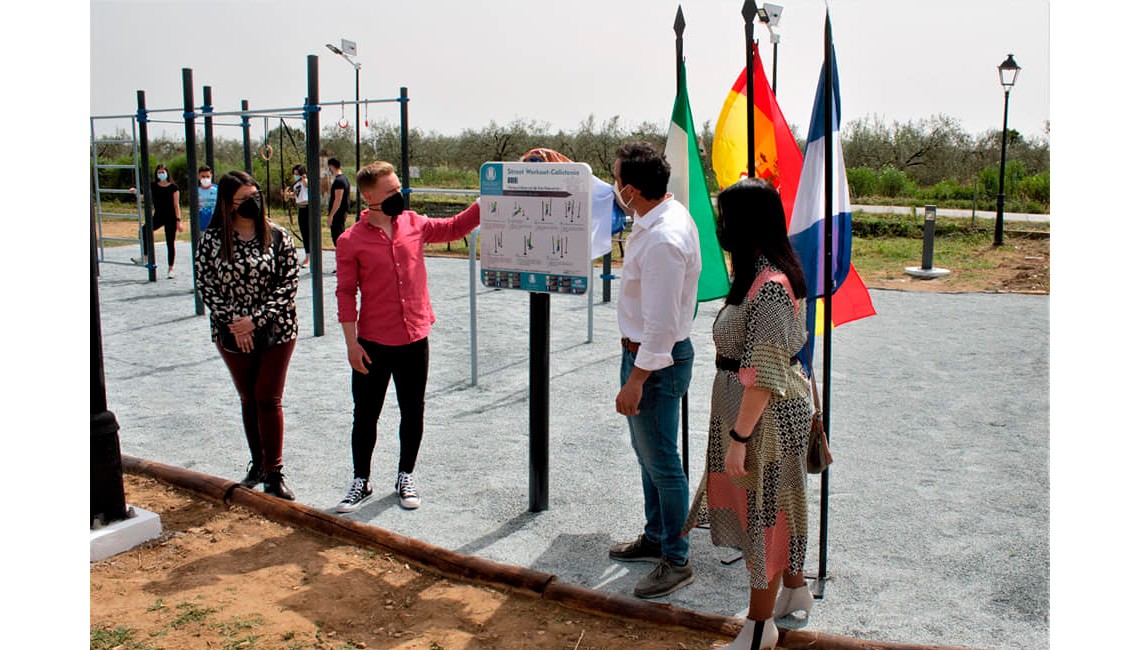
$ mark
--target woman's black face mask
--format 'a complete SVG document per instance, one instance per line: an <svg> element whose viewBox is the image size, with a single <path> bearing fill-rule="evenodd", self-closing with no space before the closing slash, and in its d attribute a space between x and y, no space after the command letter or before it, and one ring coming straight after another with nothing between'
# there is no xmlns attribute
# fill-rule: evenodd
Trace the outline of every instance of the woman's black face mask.
<svg viewBox="0 0 1140 650"><path fill-rule="evenodd" d="M255 195L246 199L238 206L237 213L241 217L252 220L260 218L262 214L262 205L260 195Z"/></svg>

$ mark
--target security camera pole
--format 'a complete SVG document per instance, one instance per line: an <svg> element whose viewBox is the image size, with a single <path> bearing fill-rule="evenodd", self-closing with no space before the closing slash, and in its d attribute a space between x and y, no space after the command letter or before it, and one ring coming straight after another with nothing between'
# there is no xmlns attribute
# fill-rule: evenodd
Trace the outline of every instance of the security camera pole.
<svg viewBox="0 0 1140 650"><path fill-rule="evenodd" d="M355 170L359 174L360 168L360 63L351 58L357 54L356 43L342 38L340 49L331 44L325 44L328 49L342 57L352 65L355 71ZM356 212L358 216L361 210L360 195L357 190L356 199Z"/></svg>

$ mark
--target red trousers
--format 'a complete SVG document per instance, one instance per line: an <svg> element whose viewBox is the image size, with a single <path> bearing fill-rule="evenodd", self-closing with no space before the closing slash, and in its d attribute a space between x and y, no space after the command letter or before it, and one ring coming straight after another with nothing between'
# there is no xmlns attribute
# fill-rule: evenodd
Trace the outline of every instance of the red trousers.
<svg viewBox="0 0 1140 650"><path fill-rule="evenodd" d="M282 466L283 430L282 398L288 365L296 343L295 339L250 353L231 352L224 349L217 343L218 350L230 372L240 398L244 428L254 468L260 467L266 472L280 471Z"/></svg>

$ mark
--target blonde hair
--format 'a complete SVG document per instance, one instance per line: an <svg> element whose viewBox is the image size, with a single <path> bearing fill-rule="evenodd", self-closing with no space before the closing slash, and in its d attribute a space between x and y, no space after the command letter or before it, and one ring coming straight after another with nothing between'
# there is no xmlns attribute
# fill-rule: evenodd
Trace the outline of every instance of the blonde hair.
<svg viewBox="0 0 1140 650"><path fill-rule="evenodd" d="M375 161L363 167L357 174L357 185L360 190L370 189L375 186L382 177L395 173L395 168L391 163L384 161Z"/></svg>

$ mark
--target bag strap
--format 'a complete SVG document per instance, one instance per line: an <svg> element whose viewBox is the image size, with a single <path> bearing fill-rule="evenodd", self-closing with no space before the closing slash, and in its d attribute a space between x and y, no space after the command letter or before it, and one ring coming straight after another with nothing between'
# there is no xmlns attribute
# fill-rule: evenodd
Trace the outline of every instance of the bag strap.
<svg viewBox="0 0 1140 650"><path fill-rule="evenodd" d="M816 379L814 371L811 376L811 383L812 393L815 409L817 413L821 412L820 400L819 400L817 384Z"/></svg>

